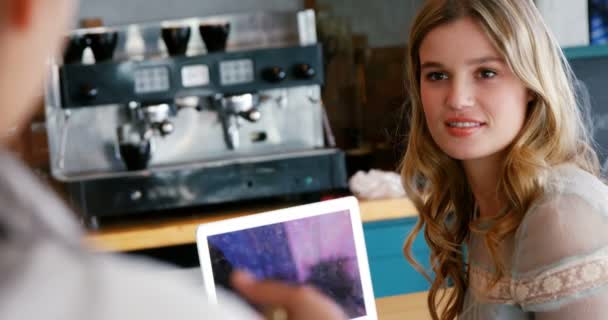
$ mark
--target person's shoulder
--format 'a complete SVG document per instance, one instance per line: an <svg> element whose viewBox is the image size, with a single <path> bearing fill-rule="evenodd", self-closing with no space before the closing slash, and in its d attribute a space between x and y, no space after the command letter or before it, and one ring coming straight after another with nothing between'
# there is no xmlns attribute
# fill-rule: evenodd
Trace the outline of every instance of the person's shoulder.
<svg viewBox="0 0 608 320"><path fill-rule="evenodd" d="M573 165L568 164L553 168L549 176L543 195L533 203L521 222L515 235L516 246L520 253L528 252L532 255L536 252L544 252L547 263L569 257L585 254L600 248L605 244L608 245L608 238L605 231L608 227L608 187L597 177Z"/></svg>
<svg viewBox="0 0 608 320"><path fill-rule="evenodd" d="M608 213L608 187L600 177L588 172L573 164L568 163L556 166L550 170L547 176L543 194L532 206L527 215L533 215L533 212L542 211L552 207L552 211L559 210L561 204L572 201L593 207L597 212Z"/></svg>
<svg viewBox="0 0 608 320"><path fill-rule="evenodd" d="M582 185L587 185L590 187L606 188L606 184L597 176L587 171L572 163L565 163L563 164L557 165L550 169L547 178L547 187L550 191L565 192L571 192L576 190Z"/></svg>

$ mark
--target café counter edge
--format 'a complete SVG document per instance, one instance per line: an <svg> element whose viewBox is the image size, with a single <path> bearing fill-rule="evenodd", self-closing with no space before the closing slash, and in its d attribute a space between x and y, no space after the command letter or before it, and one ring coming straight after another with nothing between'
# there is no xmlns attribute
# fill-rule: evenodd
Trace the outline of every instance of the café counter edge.
<svg viewBox="0 0 608 320"><path fill-rule="evenodd" d="M110 252L130 251L163 247L195 243L195 235L197 226L204 223L253 214L288 207L289 205L279 206L275 205L251 208L247 207L241 209L225 210L221 212L212 212L191 217L184 217L163 221L148 221L135 225L120 226L105 228L99 231L90 231L85 237L85 242L96 250ZM395 199L365 200L359 200L362 221L364 224L411 218L417 217L416 209L407 198L393 198Z"/></svg>

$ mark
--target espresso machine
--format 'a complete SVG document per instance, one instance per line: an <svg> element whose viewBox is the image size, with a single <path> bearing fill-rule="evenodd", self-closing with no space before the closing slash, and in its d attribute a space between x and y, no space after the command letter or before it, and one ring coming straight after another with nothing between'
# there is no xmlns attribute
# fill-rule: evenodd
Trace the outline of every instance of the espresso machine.
<svg viewBox="0 0 608 320"><path fill-rule="evenodd" d="M347 188L344 154L335 148L321 97L324 76L321 45L317 43L314 10L295 12L268 12L227 15L75 30L69 35L63 59L50 62L45 104L52 176L65 184L69 201L82 212L83 222L95 228L99 218L263 198L315 193Z"/></svg>

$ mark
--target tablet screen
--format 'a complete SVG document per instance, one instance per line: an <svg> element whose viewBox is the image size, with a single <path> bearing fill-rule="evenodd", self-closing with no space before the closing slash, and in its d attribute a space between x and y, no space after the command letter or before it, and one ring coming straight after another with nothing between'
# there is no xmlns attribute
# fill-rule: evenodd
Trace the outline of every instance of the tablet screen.
<svg viewBox="0 0 608 320"><path fill-rule="evenodd" d="M228 279L232 270L236 268L248 270L258 278L277 279L297 284L308 284L314 286L339 304L351 318L358 318L367 315L351 217L348 210L335 212L233 231L208 235L207 240L215 284L231 289Z"/></svg>

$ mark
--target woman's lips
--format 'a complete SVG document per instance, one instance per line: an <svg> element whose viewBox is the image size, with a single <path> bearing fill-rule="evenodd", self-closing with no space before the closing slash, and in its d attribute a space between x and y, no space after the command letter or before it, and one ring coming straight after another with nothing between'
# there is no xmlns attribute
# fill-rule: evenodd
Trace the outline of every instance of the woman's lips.
<svg viewBox="0 0 608 320"><path fill-rule="evenodd" d="M445 123L448 133L453 136L458 137L465 137L470 136L476 133L486 126L484 122L472 119L464 118L449 118Z"/></svg>

